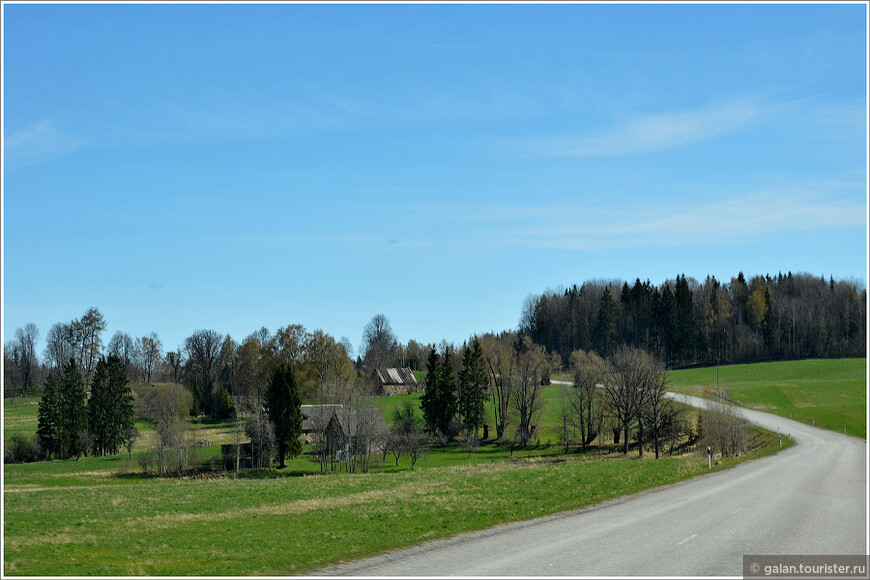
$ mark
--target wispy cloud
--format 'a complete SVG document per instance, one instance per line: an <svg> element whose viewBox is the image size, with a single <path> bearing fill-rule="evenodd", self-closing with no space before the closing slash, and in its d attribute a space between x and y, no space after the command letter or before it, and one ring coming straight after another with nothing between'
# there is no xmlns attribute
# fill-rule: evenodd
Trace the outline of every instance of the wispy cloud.
<svg viewBox="0 0 870 580"><path fill-rule="evenodd" d="M83 142L65 133L56 127L53 122L46 120L31 125L4 138L4 164L9 169L35 165L71 152L81 147Z"/></svg>
<svg viewBox="0 0 870 580"><path fill-rule="evenodd" d="M699 109L631 117L620 125L609 130L533 139L520 144L520 149L537 154L568 157L608 157L638 154L670 149L707 140L737 129L758 117L762 111L759 106L749 101L731 101Z"/></svg>
<svg viewBox="0 0 870 580"><path fill-rule="evenodd" d="M718 202L688 206L684 204L662 206L661 202L629 207L605 206L564 206L547 218L514 230L510 236L514 243L536 247L585 250L597 250L620 247L671 247L689 245L719 246L755 243L765 235L809 232L832 228L866 227L866 201L855 196L827 195L805 190L792 192L764 192L738 196Z"/></svg>
<svg viewBox="0 0 870 580"><path fill-rule="evenodd" d="M275 251L323 249L329 250L398 248L443 251L518 248L558 249L596 252L629 248L734 247L759 244L773 236L799 244L805 233L850 228L867 228L866 205L861 184L832 182L790 187L724 192L717 196L707 195L702 201L653 198L640 201L614 202L608 197L587 198L551 203L407 203L375 208L355 207L357 219L349 221L340 218L313 230L287 232L278 228L218 235L217 240L236 245L251 245ZM372 221L389 225L386 229L370 228Z"/></svg>
<svg viewBox="0 0 870 580"><path fill-rule="evenodd" d="M500 205L490 208L476 204L426 207L417 212L404 208L401 215L412 217L419 230L425 230L427 225L448 233L444 240L402 236L402 242L429 246L546 248L585 251L601 251L620 248L673 247L730 247L756 243L772 235L793 235L796 243L805 232L829 231L833 228L867 228L866 199L861 193L863 185L859 183L819 183L807 185L722 193L715 202L709 195L704 201L651 199L632 203L612 202L603 198L530 205Z"/></svg>

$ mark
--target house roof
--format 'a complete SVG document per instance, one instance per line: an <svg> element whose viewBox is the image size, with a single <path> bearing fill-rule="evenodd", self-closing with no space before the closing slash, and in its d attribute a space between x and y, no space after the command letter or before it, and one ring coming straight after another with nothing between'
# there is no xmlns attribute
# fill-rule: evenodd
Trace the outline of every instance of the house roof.
<svg viewBox="0 0 870 580"><path fill-rule="evenodd" d="M367 435L375 437L384 436L389 433L389 428L380 409L373 408L354 410L341 408L328 421L337 421L343 433L350 435L356 434L362 429L367 431Z"/></svg>
<svg viewBox="0 0 870 580"><path fill-rule="evenodd" d="M372 374L372 378L382 385L416 385L417 382L410 368L386 368L382 369L376 369Z"/></svg>
<svg viewBox="0 0 870 580"><path fill-rule="evenodd" d="M303 418L302 429L303 433L316 432L322 432L332 417L338 410L343 408L343 405L329 404L322 405L301 405L301 410Z"/></svg>

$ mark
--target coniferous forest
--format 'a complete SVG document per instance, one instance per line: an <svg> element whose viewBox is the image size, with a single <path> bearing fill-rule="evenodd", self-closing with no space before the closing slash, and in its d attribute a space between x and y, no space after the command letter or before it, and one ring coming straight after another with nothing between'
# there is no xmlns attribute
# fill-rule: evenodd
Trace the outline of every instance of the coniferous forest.
<svg viewBox="0 0 870 580"><path fill-rule="evenodd" d="M549 351L558 353L566 365L574 350L594 351L603 357L610 356L620 344L638 347L652 352L672 368L697 365L728 364L812 358L866 357L866 288L854 281L828 279L803 273L756 276L747 281L742 272L726 283L709 276L702 283L682 275L659 286L638 279L632 284L622 281L588 281L581 285L528 297L524 305L519 329Z"/></svg>

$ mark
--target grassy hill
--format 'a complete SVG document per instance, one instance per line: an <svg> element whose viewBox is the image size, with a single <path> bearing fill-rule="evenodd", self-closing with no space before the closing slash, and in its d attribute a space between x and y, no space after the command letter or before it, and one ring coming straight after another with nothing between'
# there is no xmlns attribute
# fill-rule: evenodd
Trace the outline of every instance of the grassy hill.
<svg viewBox="0 0 870 580"><path fill-rule="evenodd" d="M708 398L712 398L717 385L728 390L730 399L741 406L773 413L819 427L836 431L852 435L866 439L867 378L866 359L809 360L725 366L716 367L671 371L668 375L669 387L676 392Z"/></svg>

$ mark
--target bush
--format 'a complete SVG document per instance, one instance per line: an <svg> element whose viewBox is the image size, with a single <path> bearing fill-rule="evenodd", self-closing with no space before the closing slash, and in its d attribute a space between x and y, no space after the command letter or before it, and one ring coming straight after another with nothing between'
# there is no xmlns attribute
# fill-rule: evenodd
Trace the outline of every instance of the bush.
<svg viewBox="0 0 870 580"><path fill-rule="evenodd" d="M740 455L748 452L747 423L740 412L735 407L710 401L708 403L703 423L703 447L710 446L714 453L719 452L722 457L731 457Z"/></svg>
<svg viewBox="0 0 870 580"><path fill-rule="evenodd" d="M29 438L22 434L14 434L10 438L5 447L4 456L4 463L26 463L39 461L44 458L38 437L34 435Z"/></svg>

